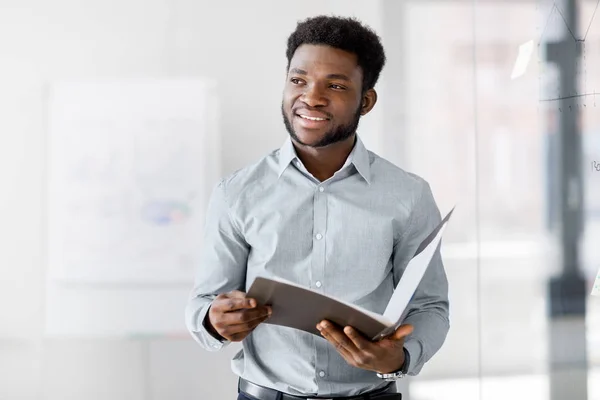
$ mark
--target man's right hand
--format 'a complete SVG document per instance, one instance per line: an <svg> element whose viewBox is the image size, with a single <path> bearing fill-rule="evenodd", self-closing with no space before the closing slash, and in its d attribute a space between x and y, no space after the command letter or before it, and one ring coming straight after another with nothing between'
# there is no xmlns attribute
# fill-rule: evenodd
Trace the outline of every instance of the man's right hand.
<svg viewBox="0 0 600 400"><path fill-rule="evenodd" d="M248 335L261 323L270 317L272 311L270 306L257 306L256 300L251 298L246 298L246 293L236 290L228 293L218 295L213 301L205 320L205 326L212 334L216 333L223 338L233 342L237 342L241 341Z"/></svg>

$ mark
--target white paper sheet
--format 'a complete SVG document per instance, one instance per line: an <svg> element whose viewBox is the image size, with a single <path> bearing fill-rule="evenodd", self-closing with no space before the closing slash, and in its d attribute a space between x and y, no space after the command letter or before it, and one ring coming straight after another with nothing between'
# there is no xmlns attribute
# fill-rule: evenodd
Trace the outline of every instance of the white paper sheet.
<svg viewBox="0 0 600 400"><path fill-rule="evenodd" d="M600 270L599 270L592 288L591 296L600 296Z"/></svg>
<svg viewBox="0 0 600 400"><path fill-rule="evenodd" d="M419 285L427 269L436 250L437 250L451 214L453 210L451 210L444 219L440 229L426 247L410 260L399 282L396 287L383 315L387 319L395 322L400 320L404 313L407 306Z"/></svg>

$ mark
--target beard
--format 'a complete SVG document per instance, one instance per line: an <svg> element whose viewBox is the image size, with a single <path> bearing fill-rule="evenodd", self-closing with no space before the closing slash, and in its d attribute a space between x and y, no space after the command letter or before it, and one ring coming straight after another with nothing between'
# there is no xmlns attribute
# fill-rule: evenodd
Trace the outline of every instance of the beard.
<svg viewBox="0 0 600 400"><path fill-rule="evenodd" d="M291 122L285 113L283 103L282 104L281 108L284 124L286 129L293 140L302 145L315 148L325 147L338 142L341 142L351 137L356 131L358 127L361 115L362 106L360 105L355 113L351 122L345 125L340 125L331 129L332 130L327 131L317 143L311 144L304 143L298 136L295 131Z"/></svg>

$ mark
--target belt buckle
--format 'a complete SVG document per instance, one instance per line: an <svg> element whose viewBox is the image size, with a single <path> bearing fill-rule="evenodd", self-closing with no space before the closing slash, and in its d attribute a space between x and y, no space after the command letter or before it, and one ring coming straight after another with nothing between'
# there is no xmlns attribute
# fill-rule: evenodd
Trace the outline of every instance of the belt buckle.
<svg viewBox="0 0 600 400"><path fill-rule="evenodd" d="M327 398L320 397L316 398L306 398L306 400L336 400L333 398Z"/></svg>

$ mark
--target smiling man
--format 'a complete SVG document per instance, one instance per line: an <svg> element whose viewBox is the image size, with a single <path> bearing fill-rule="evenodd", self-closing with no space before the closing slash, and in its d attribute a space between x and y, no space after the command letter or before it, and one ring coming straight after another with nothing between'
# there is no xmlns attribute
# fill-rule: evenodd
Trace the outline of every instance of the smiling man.
<svg viewBox="0 0 600 400"><path fill-rule="evenodd" d="M316 398L337 398L383 400L401 399L392 382L408 374L415 376L443 344L449 328L447 279L438 249L408 307L406 322L391 337L372 343L350 327L337 326L330 321L322 321L318 326L321 336L266 323L273 310L245 296L256 275L277 276L379 313L383 312L410 259L420 243L442 219L428 183L416 175L403 170L366 149L357 134L360 118L370 112L377 102L375 86L385 62L384 50L377 35L355 19L320 16L300 22L289 38L286 52L288 63L281 110L289 136L284 145L257 162L221 180L213 192L208 209L202 262L197 269L196 281L186 311L186 323L194 339L206 350L218 351L232 342L242 342L242 348L232 360L232 371L239 376L238 399L263 400L286 400Z"/></svg>

